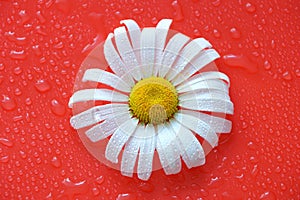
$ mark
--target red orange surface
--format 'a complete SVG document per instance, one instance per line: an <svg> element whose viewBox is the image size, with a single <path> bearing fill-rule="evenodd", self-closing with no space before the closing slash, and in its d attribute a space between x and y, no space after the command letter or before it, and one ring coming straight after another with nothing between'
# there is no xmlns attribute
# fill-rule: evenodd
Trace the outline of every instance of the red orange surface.
<svg viewBox="0 0 300 200"><path fill-rule="evenodd" d="M0 199L239 199L300 199L300 114L300 82L299 1L295 0L284 1L276 0L237 0L233 1L217 0L161 1L107 0L100 1L44 0L32 1L28 0L16 1L0 1L0 166ZM150 180L146 182L133 178L124 177L117 171L103 165L89 154L81 142L75 130L70 127L69 122L71 111L67 106L68 100L72 93L75 77L81 63L89 51L119 25L119 20L127 18L135 19L141 26L154 26L161 18L171 18L175 20L171 28L193 37L204 37L209 40L222 56L217 62L219 69L231 78L230 94L235 105L235 114L231 118L233 122L233 129L231 135L221 137L220 145L210 153L204 166L189 170L184 168L179 175L165 176L162 170L154 172Z"/></svg>

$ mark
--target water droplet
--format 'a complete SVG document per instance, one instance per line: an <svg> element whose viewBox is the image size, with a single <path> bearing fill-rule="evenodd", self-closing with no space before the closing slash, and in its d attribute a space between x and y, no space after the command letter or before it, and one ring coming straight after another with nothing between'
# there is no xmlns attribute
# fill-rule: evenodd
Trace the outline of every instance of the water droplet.
<svg viewBox="0 0 300 200"><path fill-rule="evenodd" d="M124 19L124 15L119 11L116 11L115 14L116 17L120 20Z"/></svg>
<svg viewBox="0 0 300 200"><path fill-rule="evenodd" d="M65 187L65 188L58 198L65 197L69 197L69 199L73 199L74 195L81 194L79 195L84 195L86 194L88 190L88 186L86 181L85 180L80 182L72 182L69 178L65 178L62 183Z"/></svg>
<svg viewBox="0 0 300 200"><path fill-rule="evenodd" d="M278 165L274 171L279 174L281 171L280 165L279 167Z"/></svg>
<svg viewBox="0 0 300 200"><path fill-rule="evenodd" d="M73 5L73 1L69 0L56 0L55 2L56 6L58 9L59 10L65 13L66 14L68 14L71 10Z"/></svg>
<svg viewBox="0 0 300 200"><path fill-rule="evenodd" d="M201 196L206 197L210 194L209 193L206 189L201 188L199 191L200 191Z"/></svg>
<svg viewBox="0 0 300 200"><path fill-rule="evenodd" d="M254 165L254 166L251 172L251 175L255 177L258 175L259 170L258 165Z"/></svg>
<svg viewBox="0 0 300 200"><path fill-rule="evenodd" d="M230 29L230 33L232 38L237 39L239 39L241 36L240 32L235 28L234 27Z"/></svg>
<svg viewBox="0 0 300 200"><path fill-rule="evenodd" d="M0 63L0 71L3 71L5 67L3 63Z"/></svg>
<svg viewBox="0 0 300 200"><path fill-rule="evenodd" d="M4 34L7 38L8 40L14 42L15 40L15 32L9 31L7 32L4 33Z"/></svg>
<svg viewBox="0 0 300 200"><path fill-rule="evenodd" d="M266 60L264 63L264 68L267 70L271 69L271 65L269 61Z"/></svg>
<svg viewBox="0 0 300 200"><path fill-rule="evenodd" d="M14 42L18 45L22 45L26 44L26 37L16 37L14 32L12 32L8 31L10 32L5 32L4 34L7 38L9 41Z"/></svg>
<svg viewBox="0 0 300 200"><path fill-rule="evenodd" d="M251 163L258 163L259 161L259 159L257 157L251 156L250 159L249 159Z"/></svg>
<svg viewBox="0 0 300 200"><path fill-rule="evenodd" d="M22 72L22 68L20 67L15 67L14 70L14 74L17 75L21 74Z"/></svg>
<svg viewBox="0 0 300 200"><path fill-rule="evenodd" d="M276 195L272 192L270 191L268 191L266 192L262 194L261 194L259 199L264 200L276 200L277 199Z"/></svg>
<svg viewBox="0 0 300 200"><path fill-rule="evenodd" d="M93 12L88 15L88 22L95 28L98 33L103 33L101 34L105 33L104 28L103 26L99 26L99 24L103 24L104 22L104 18L102 13L99 13Z"/></svg>
<svg viewBox="0 0 300 200"><path fill-rule="evenodd" d="M38 11L36 12L37 18L41 24L45 23L46 21L45 17L44 16L41 12L42 11Z"/></svg>
<svg viewBox="0 0 300 200"><path fill-rule="evenodd" d="M40 51L39 45L34 45L33 47L32 45L33 52L34 52L36 56L41 56L42 54L41 49Z"/></svg>
<svg viewBox="0 0 300 200"><path fill-rule="evenodd" d="M152 192L154 190L154 186L150 183L146 182L141 182L138 187L139 189L145 192Z"/></svg>
<svg viewBox="0 0 300 200"><path fill-rule="evenodd" d="M14 110L16 107L17 106L15 100L10 98L11 97L5 96L7 95L2 95L1 105L3 109L7 110L8 111Z"/></svg>
<svg viewBox="0 0 300 200"><path fill-rule="evenodd" d="M28 42L27 41L26 37L18 37L15 39L15 43L18 45L24 45Z"/></svg>
<svg viewBox="0 0 300 200"><path fill-rule="evenodd" d="M242 55L226 54L228 55L224 55L223 58L226 65L233 67L238 67L244 69L249 72L252 73L254 73L258 71L257 64L253 63L249 58L243 55Z"/></svg>
<svg viewBox="0 0 300 200"><path fill-rule="evenodd" d="M157 25L158 21L159 20L155 17L154 16L151 20L152 23L155 27Z"/></svg>
<svg viewBox="0 0 300 200"><path fill-rule="evenodd" d="M124 194L119 194L117 198L115 199L118 200L136 200L137 198L137 196L135 194L131 193L128 193Z"/></svg>
<svg viewBox="0 0 300 200"><path fill-rule="evenodd" d="M220 38L221 37L221 33L216 29L214 29L213 32L214 37L216 38Z"/></svg>
<svg viewBox="0 0 300 200"><path fill-rule="evenodd" d="M26 98L25 100L25 104L29 106L30 104L31 106L32 102L30 98Z"/></svg>
<svg viewBox="0 0 300 200"><path fill-rule="evenodd" d="M275 41L273 39L271 42L271 48L274 49L275 47Z"/></svg>
<svg viewBox="0 0 300 200"><path fill-rule="evenodd" d="M174 1L173 1L171 5L172 5L172 7L174 10L174 21L182 21L184 19L181 6L177 0L176 0Z"/></svg>
<svg viewBox="0 0 300 200"><path fill-rule="evenodd" d="M222 184L223 186L224 181L219 177L212 177L208 185L212 188L217 188L221 187Z"/></svg>
<svg viewBox="0 0 300 200"><path fill-rule="evenodd" d="M45 80L39 79L41 80L39 80L35 83L35 87L39 92L43 93L49 91L51 88L50 84Z"/></svg>
<svg viewBox="0 0 300 200"><path fill-rule="evenodd" d="M289 81L293 78L292 77L291 74L287 71L286 73L285 71L282 75L283 79Z"/></svg>
<svg viewBox="0 0 300 200"><path fill-rule="evenodd" d="M55 115L62 116L65 114L66 110L65 106L58 101L59 100L53 99L51 102L51 110Z"/></svg>
<svg viewBox="0 0 300 200"><path fill-rule="evenodd" d="M64 46L62 42L60 42L54 45L55 50L56 49L62 49Z"/></svg>
<svg viewBox="0 0 300 200"><path fill-rule="evenodd" d="M89 44L88 44L83 48L82 53L84 54L89 52L93 49L100 43L102 42L104 38L103 39L103 35L98 34L93 40L93 43Z"/></svg>
<svg viewBox="0 0 300 200"><path fill-rule="evenodd" d="M0 75L0 85L1 85L4 79L4 76Z"/></svg>
<svg viewBox="0 0 300 200"><path fill-rule="evenodd" d="M8 147L12 147L13 146L13 142L5 138L0 138L0 143Z"/></svg>
<svg viewBox="0 0 300 200"><path fill-rule="evenodd" d="M221 4L221 0L216 0L212 1L213 6L217 7Z"/></svg>
<svg viewBox="0 0 300 200"><path fill-rule="evenodd" d="M281 156L279 154L276 158L279 163L281 163L283 160Z"/></svg>
<svg viewBox="0 0 300 200"><path fill-rule="evenodd" d="M250 3L246 3L245 7L246 7L247 12L252 13L256 11L256 7L252 4Z"/></svg>
<svg viewBox="0 0 300 200"><path fill-rule="evenodd" d="M39 64L42 64L46 62L46 58L45 57L41 57L43 58L40 58L39 62L41 63Z"/></svg>
<svg viewBox="0 0 300 200"><path fill-rule="evenodd" d="M200 31L198 29L194 29L194 31L193 32L195 37L200 37L201 35Z"/></svg>
<svg viewBox="0 0 300 200"><path fill-rule="evenodd" d="M256 149L256 145L251 141L246 145L248 146L250 150L255 150Z"/></svg>
<svg viewBox="0 0 300 200"><path fill-rule="evenodd" d="M19 153L20 153L21 158L25 159L27 157L24 151L20 151Z"/></svg>
<svg viewBox="0 0 300 200"><path fill-rule="evenodd" d="M99 189L95 187L93 187L92 190L94 196L98 196L100 193Z"/></svg>
<svg viewBox="0 0 300 200"><path fill-rule="evenodd" d="M47 32L41 29L43 28L40 26L36 26L36 30L38 34L45 36L47 36Z"/></svg>
<svg viewBox="0 0 300 200"><path fill-rule="evenodd" d="M3 163L7 163L9 160L9 156L4 156L0 158L0 162Z"/></svg>
<svg viewBox="0 0 300 200"><path fill-rule="evenodd" d="M51 163L54 167L59 168L61 165L61 161L55 156L51 159Z"/></svg>
<svg viewBox="0 0 300 200"><path fill-rule="evenodd" d="M200 11L199 10L195 10L194 13L195 17L199 17L200 15Z"/></svg>
<svg viewBox="0 0 300 200"><path fill-rule="evenodd" d="M95 182L100 185L105 181L103 180L105 180L103 176L98 176L100 177L97 177Z"/></svg>
<svg viewBox="0 0 300 200"><path fill-rule="evenodd" d="M144 10L143 8L133 8L132 12L134 12L132 13L139 15L137 14L142 14Z"/></svg>
<svg viewBox="0 0 300 200"><path fill-rule="evenodd" d="M285 184L284 183L280 183L280 187L282 191L285 191L287 188Z"/></svg>
<svg viewBox="0 0 300 200"><path fill-rule="evenodd" d="M10 53L10 57L13 59L18 60L24 60L26 57L25 51L23 50L19 51L15 51L13 49Z"/></svg>
<svg viewBox="0 0 300 200"><path fill-rule="evenodd" d="M162 194L166 196L170 194L170 189L167 187L163 187L162 190Z"/></svg>
<svg viewBox="0 0 300 200"><path fill-rule="evenodd" d="M22 121L23 120L23 116L21 115L17 115L19 116L14 116L13 119L14 122Z"/></svg>
<svg viewBox="0 0 300 200"><path fill-rule="evenodd" d="M300 77L300 69L296 69L295 71L295 75L298 77ZM0 84L1 82L1 76L0 78Z"/></svg>
<svg viewBox="0 0 300 200"><path fill-rule="evenodd" d="M29 15L27 14L25 10L21 10L19 13L19 15L21 18L21 23L23 24L27 23L30 19Z"/></svg>

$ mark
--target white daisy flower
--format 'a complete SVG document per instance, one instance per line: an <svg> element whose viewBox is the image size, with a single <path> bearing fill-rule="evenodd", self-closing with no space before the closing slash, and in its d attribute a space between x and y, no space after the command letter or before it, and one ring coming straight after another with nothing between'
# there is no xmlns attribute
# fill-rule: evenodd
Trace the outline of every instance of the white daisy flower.
<svg viewBox="0 0 300 200"><path fill-rule="evenodd" d="M213 148L218 145L218 133L230 133L232 124L226 118L226 114L233 114L233 106L228 93L229 79L226 75L211 68L213 61L220 57L208 41L203 38L192 39L181 33L173 33L169 30L172 20L164 19L159 22L155 28L140 28L136 22L132 20L120 21L124 26L115 29L113 33L109 34L103 46L104 56L112 73L98 68L87 69L84 73L82 81L97 82L108 86L113 89L96 88L79 90L74 93L69 102L70 107L77 103L89 101L103 101L108 103L93 107L73 116L70 121L75 130L85 128L85 135L93 142L109 139L105 150L105 158L112 163L119 163L121 174L132 177L135 171L141 180L148 180L153 170L153 158L157 153L161 166L166 174L175 174L181 171L182 159L188 168L204 165L206 152L202 145L206 143Z"/></svg>

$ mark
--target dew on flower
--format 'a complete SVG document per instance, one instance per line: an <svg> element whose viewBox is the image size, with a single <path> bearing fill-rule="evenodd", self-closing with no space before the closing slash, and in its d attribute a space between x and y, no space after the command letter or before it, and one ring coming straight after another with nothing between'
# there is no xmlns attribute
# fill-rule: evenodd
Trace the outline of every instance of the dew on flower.
<svg viewBox="0 0 300 200"><path fill-rule="evenodd" d="M122 26L115 29L113 33L110 33L104 43L97 46L87 57L78 73L73 93L68 106L73 108L73 115L70 121L72 127L78 130L79 135L85 146L97 159L110 167L120 170L122 175L132 177L135 172L140 180L148 180L152 172L162 168L166 174L178 174L182 168L182 161L189 168L197 167L205 164L205 157L211 149L218 145L219 133L230 133L232 125L230 120L226 119L227 115L233 114L234 108L229 95L230 80L225 74L218 71L214 61L220 57L218 53L206 39L202 38L193 39L183 34L169 29L173 20L165 19L158 22L156 27L141 28L134 20L129 19L121 21Z"/></svg>

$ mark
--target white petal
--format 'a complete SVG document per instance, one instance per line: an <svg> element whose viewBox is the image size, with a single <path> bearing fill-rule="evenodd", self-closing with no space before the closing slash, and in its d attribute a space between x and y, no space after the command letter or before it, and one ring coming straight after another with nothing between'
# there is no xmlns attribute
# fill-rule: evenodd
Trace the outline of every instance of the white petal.
<svg viewBox="0 0 300 200"><path fill-rule="evenodd" d="M141 141L140 148L138 163L138 167L137 169L138 173L138 177L143 180L147 180L149 179L152 172L153 157L155 149L156 143L156 136L154 127L150 124L148 124L145 128L145 133L144 131L145 136L143 140Z"/></svg>
<svg viewBox="0 0 300 200"><path fill-rule="evenodd" d="M136 54L136 58L139 59L140 57L139 51L140 47L140 43L141 33L140 27L138 25L134 20L129 19L127 20L122 20L120 23L125 25L128 31L131 41L133 49Z"/></svg>
<svg viewBox="0 0 300 200"><path fill-rule="evenodd" d="M145 28L142 30L141 37L141 47L140 51L141 61L141 69L143 78L145 78L149 77L153 75L153 68L155 61L155 28Z"/></svg>
<svg viewBox="0 0 300 200"><path fill-rule="evenodd" d="M127 72L129 71L127 67L123 62L113 44L112 39L114 36L113 34L109 34L104 44L104 52L105 58L110 67L115 74L122 78L125 82L131 86L135 85L131 75Z"/></svg>
<svg viewBox="0 0 300 200"><path fill-rule="evenodd" d="M191 62L192 58L193 59L203 50L211 47L211 45L208 41L203 38L197 38L188 43L180 53L180 57L174 62L171 68L167 74L166 77L168 80L171 80L184 69L187 64Z"/></svg>
<svg viewBox="0 0 300 200"><path fill-rule="evenodd" d="M155 56L155 60L156 64L154 66L153 75L157 76L159 68L162 66L160 65L163 57L163 51L165 47L165 44L166 40L172 20L170 19L163 19L157 24L156 28L155 45L156 52Z"/></svg>
<svg viewBox="0 0 300 200"><path fill-rule="evenodd" d="M186 87L190 85L195 84L199 82L210 80L214 80L214 79L218 80L222 80L226 82L228 85L229 88L230 82L229 77L225 74L221 72L213 71L209 71L211 72L203 72L199 74L197 74L188 79L184 82L178 86L176 84L176 88L178 89Z"/></svg>
<svg viewBox="0 0 300 200"><path fill-rule="evenodd" d="M136 57L136 55L130 43L125 27L119 27L114 30L115 40L117 49L120 54L125 65L129 71L129 72L133 77L134 79L138 81L141 79L141 75L139 63ZM134 50L137 51L139 50Z"/></svg>
<svg viewBox="0 0 300 200"><path fill-rule="evenodd" d="M94 126L85 132L87 136L92 142L96 142L100 140L104 139L113 134L118 127L125 121L129 120L131 117L130 113L129 112L121 113L116 113L116 115L111 115L101 123Z"/></svg>
<svg viewBox="0 0 300 200"><path fill-rule="evenodd" d="M219 90L217 91L228 93L228 85L224 82L220 80L205 80L207 81L203 81L197 82L193 84L189 84L189 83L182 85L177 86L176 88L178 92L178 93L191 92L196 92L202 90L200 91L211 90Z"/></svg>
<svg viewBox="0 0 300 200"><path fill-rule="evenodd" d="M168 125L160 124L162 125L158 125L157 138L156 149L158 153L161 164L164 170L167 175L171 174L175 174L179 172L180 172L181 168L180 151L177 142L178 142L172 128Z"/></svg>
<svg viewBox="0 0 300 200"><path fill-rule="evenodd" d="M197 118L193 116L181 113L176 113L174 116L175 119L182 125L188 128L196 133L203 138L213 147L217 146L218 142L218 137L215 131L206 123L200 119Z"/></svg>
<svg viewBox="0 0 300 200"><path fill-rule="evenodd" d="M78 129L92 125L97 123L114 115L128 112L128 105L124 104L105 104L107 105L96 106L89 109L71 117L70 122L73 128Z"/></svg>
<svg viewBox="0 0 300 200"><path fill-rule="evenodd" d="M135 131L135 132L130 138L126 144L124 150L122 157L121 166L121 173L126 176L132 177L134 168L136 161L138 153L140 146L143 141L144 140L137 135L142 134L143 134L145 129L143 126L139 125L138 125L136 130Z"/></svg>
<svg viewBox="0 0 300 200"><path fill-rule="evenodd" d="M182 157L188 168L196 167L205 164L205 154L203 149L201 145L197 139L191 131L180 124L175 120L171 120L170 122L173 129L176 133L176 135L178 139L180 147L180 153Z"/></svg>
<svg viewBox="0 0 300 200"><path fill-rule="evenodd" d="M184 69L177 75L176 76L172 81L174 85L177 85L181 83L187 79L195 73L200 70L208 64L220 57L220 55L213 49L209 49L201 52L196 58L186 65Z"/></svg>
<svg viewBox="0 0 300 200"><path fill-rule="evenodd" d="M119 126L115 132L111 137L106 147L105 155L106 159L107 159L113 163L118 163L118 157L123 147L130 137L134 132L138 123L138 120L134 118L131 118Z"/></svg>
<svg viewBox="0 0 300 200"><path fill-rule="evenodd" d="M70 120L70 122L73 128L78 129L92 125L97 123L110 117L115 115L124 113L128 113L129 107L128 109L128 105L124 104L105 104L107 105L96 106L89 109L85 111L73 116Z"/></svg>
<svg viewBox="0 0 300 200"><path fill-rule="evenodd" d="M202 100L200 99L221 99L225 101L230 101L230 97L229 97L228 93L217 90L213 90L209 89L209 90L198 92L192 92L194 91L184 93L179 95L178 99L180 100L178 101L184 101L196 99Z"/></svg>
<svg viewBox="0 0 300 200"><path fill-rule="evenodd" d="M130 92L131 90L130 86L119 77L114 74L111 73L103 70L94 68L95 69L89 69L85 71L82 81L84 82L87 81L93 81L105 84L114 88L121 91L126 92Z"/></svg>
<svg viewBox="0 0 300 200"><path fill-rule="evenodd" d="M72 96L69 101L69 107L71 108L73 105L75 103L94 100L93 101L97 100L102 101L121 102L128 102L128 96L115 91L114 91L107 89L85 89L77 91L72 95Z"/></svg>
<svg viewBox="0 0 300 200"><path fill-rule="evenodd" d="M212 129L213 129L218 133L228 133L231 131L232 123L231 121L221 117L218 117L210 115L200 112L188 110L181 110L178 112L185 114L191 115L195 117L200 119L210 125Z"/></svg>
<svg viewBox="0 0 300 200"><path fill-rule="evenodd" d="M229 114L233 114L233 103L230 101L228 101L220 99L192 99L190 100L182 101L178 104L183 108L185 108L187 109L203 111L214 112Z"/></svg>
<svg viewBox="0 0 300 200"><path fill-rule="evenodd" d="M161 64L161 66L158 70L158 75L161 77L165 77L165 76L169 70L179 54L179 53L183 47L189 40L190 38L183 34L179 33L178 33L172 37L167 44L167 45L163 53Z"/></svg>

